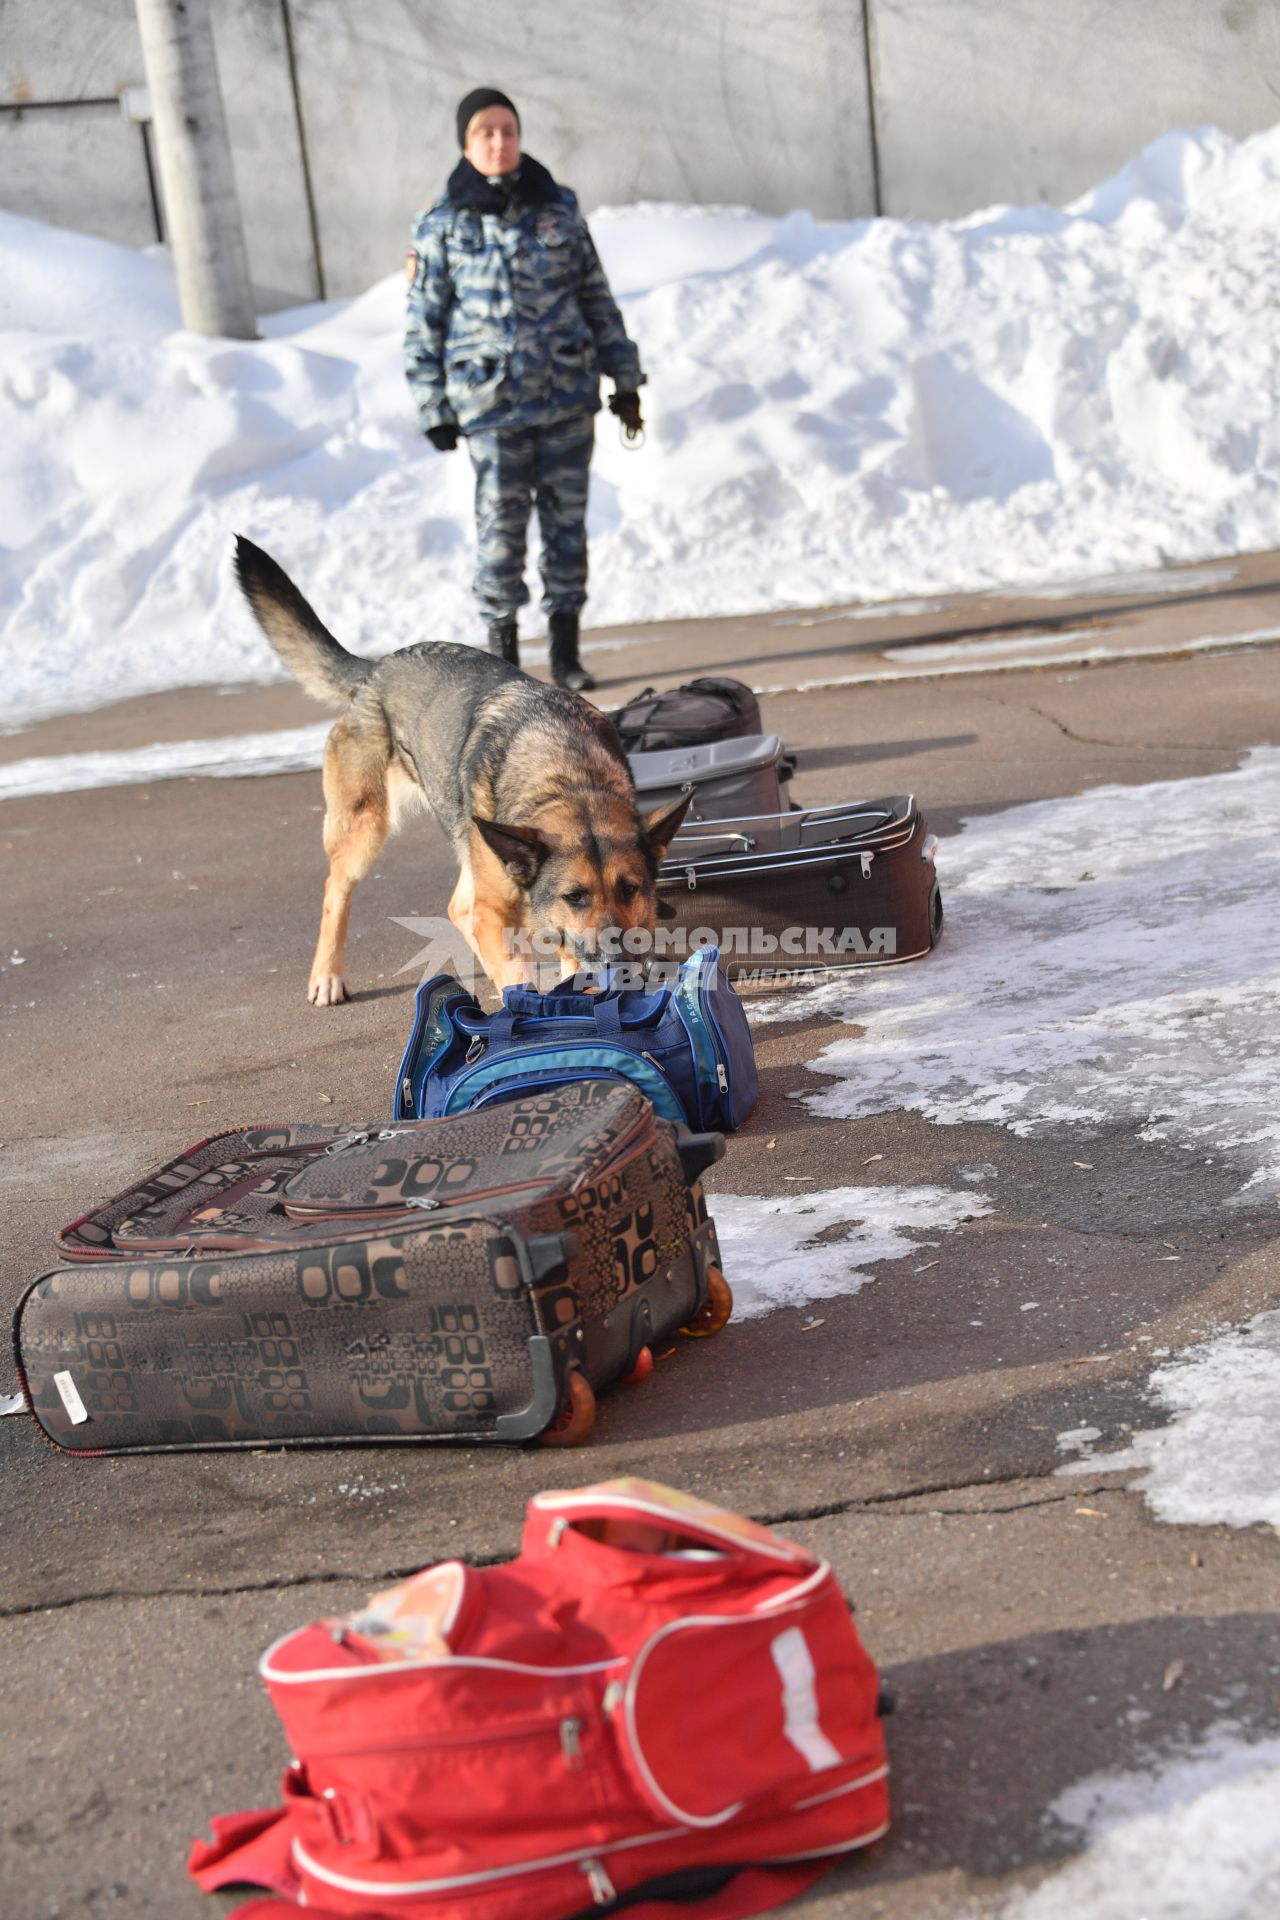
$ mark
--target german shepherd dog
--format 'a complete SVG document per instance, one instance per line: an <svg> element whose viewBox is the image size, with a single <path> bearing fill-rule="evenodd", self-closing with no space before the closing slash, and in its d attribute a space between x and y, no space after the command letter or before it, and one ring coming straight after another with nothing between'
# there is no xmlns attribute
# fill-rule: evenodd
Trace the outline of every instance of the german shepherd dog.
<svg viewBox="0 0 1280 1920"><path fill-rule="evenodd" d="M645 816L639 814L629 765L608 719L577 694L544 684L489 654L461 644L419 643L375 661L348 653L328 631L285 573L266 553L241 536L236 542L236 570L241 590L274 651L309 694L347 707L329 734L324 757L324 847L329 859L318 942L310 974L309 999L321 1007L345 1001L344 946L352 894L409 806L423 803L438 820L456 852L460 873L447 912L496 988L535 978L535 968L512 935L545 936L537 945L555 947L561 978L599 962L604 936L656 925L656 870L689 805L690 794Z"/></svg>

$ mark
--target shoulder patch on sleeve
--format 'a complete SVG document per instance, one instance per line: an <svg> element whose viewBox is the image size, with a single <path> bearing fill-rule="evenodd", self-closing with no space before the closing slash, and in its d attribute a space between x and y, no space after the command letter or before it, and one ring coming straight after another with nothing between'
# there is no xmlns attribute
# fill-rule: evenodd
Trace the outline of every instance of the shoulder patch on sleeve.
<svg viewBox="0 0 1280 1920"><path fill-rule="evenodd" d="M416 248L412 247L406 253L404 265L406 281L410 285L414 284L420 262L420 256Z"/></svg>

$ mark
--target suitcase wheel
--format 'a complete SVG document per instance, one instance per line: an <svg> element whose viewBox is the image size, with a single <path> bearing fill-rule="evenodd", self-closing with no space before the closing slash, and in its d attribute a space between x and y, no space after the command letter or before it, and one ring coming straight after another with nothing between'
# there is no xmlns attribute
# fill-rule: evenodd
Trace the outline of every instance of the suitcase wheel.
<svg viewBox="0 0 1280 1920"><path fill-rule="evenodd" d="M554 1421L538 1437L539 1446L570 1447L584 1444L591 1432L596 1418L596 1395L584 1374L575 1367L568 1375L565 1401Z"/></svg>
<svg viewBox="0 0 1280 1920"><path fill-rule="evenodd" d="M635 1385L643 1383L653 1373L654 1361L652 1349L646 1345L639 1348L633 1368L623 1378L624 1384Z"/></svg>
<svg viewBox="0 0 1280 1920"><path fill-rule="evenodd" d="M681 1328L681 1332L690 1337L707 1337L720 1331L728 1321L732 1313L733 1297L728 1283L717 1266L707 1265L707 1292L702 1304L691 1321Z"/></svg>

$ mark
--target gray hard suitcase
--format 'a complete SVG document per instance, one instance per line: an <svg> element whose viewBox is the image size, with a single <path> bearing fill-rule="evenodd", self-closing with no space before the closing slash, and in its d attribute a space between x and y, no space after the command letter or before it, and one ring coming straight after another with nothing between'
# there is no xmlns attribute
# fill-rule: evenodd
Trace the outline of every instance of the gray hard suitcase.
<svg viewBox="0 0 1280 1920"><path fill-rule="evenodd" d="M657 878L660 920L677 944L718 944L726 973L736 980L862 964L890 964L924 956L942 932L943 906L935 868L936 841L910 794L863 802L686 825L673 841Z"/></svg>
<svg viewBox="0 0 1280 1920"><path fill-rule="evenodd" d="M675 801L686 788L693 788L693 798L684 823L685 829L728 818L774 814L784 807L783 784L791 778L792 765L777 734L762 734L629 755L629 760L641 809L644 813Z"/></svg>
<svg viewBox="0 0 1280 1920"><path fill-rule="evenodd" d="M698 1176L724 1147L720 1134L693 1135L658 1118L639 1091L609 1082L589 1080L445 1120L352 1128L295 1125L246 1129L199 1143L61 1231L56 1241L66 1263L28 1288L14 1318L15 1359L26 1405L47 1438L72 1453L365 1442L581 1440L590 1429L595 1389L634 1370L644 1351L680 1329L715 1332L731 1306Z"/></svg>

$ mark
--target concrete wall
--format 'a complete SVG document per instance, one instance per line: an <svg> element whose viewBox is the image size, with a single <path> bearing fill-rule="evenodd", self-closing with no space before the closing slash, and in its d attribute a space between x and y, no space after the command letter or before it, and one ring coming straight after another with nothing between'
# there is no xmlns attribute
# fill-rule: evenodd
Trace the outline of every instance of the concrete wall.
<svg viewBox="0 0 1280 1920"><path fill-rule="evenodd" d="M884 210L901 216L937 219L961 215L997 201L1065 203L1106 177L1149 141L1171 128L1213 122L1239 138L1280 121L1280 2L1274 0L995 0L871 0L872 61Z"/></svg>
<svg viewBox="0 0 1280 1920"><path fill-rule="evenodd" d="M563 0L555 7L513 0L236 0L213 0L215 32L254 278L264 305L358 291L400 263L412 210L433 198L457 155L452 113L459 95L480 82L504 87L520 105L527 145L592 206L640 199L732 203L845 217L876 212L940 219L997 201L1070 200L1168 127L1212 120L1241 136L1280 119L1280 0L805 0ZM0 0L0 206L139 245L156 236L144 136L117 113L116 90L144 78L132 0Z"/></svg>
<svg viewBox="0 0 1280 1920"><path fill-rule="evenodd" d="M142 129L125 121L117 100L120 89L145 82L133 0L0 0L0 207L138 246L160 238ZM281 0L214 0L217 46L253 277L264 307L317 297L320 287L309 220L301 141L292 90Z"/></svg>
<svg viewBox="0 0 1280 1920"><path fill-rule="evenodd" d="M353 291L377 278L404 255L411 212L436 198L458 156L454 118L457 101L476 84L494 84L516 100L527 148L577 191L586 206L642 200L744 203L779 211L806 204L829 214L874 205L861 0L792 7L769 0L658 0L604 7L599 0L559 0L557 7L447 0L293 0L300 90L328 284L332 291ZM825 164L815 166L814 131L821 127ZM828 136L835 125L846 130L832 151Z"/></svg>

